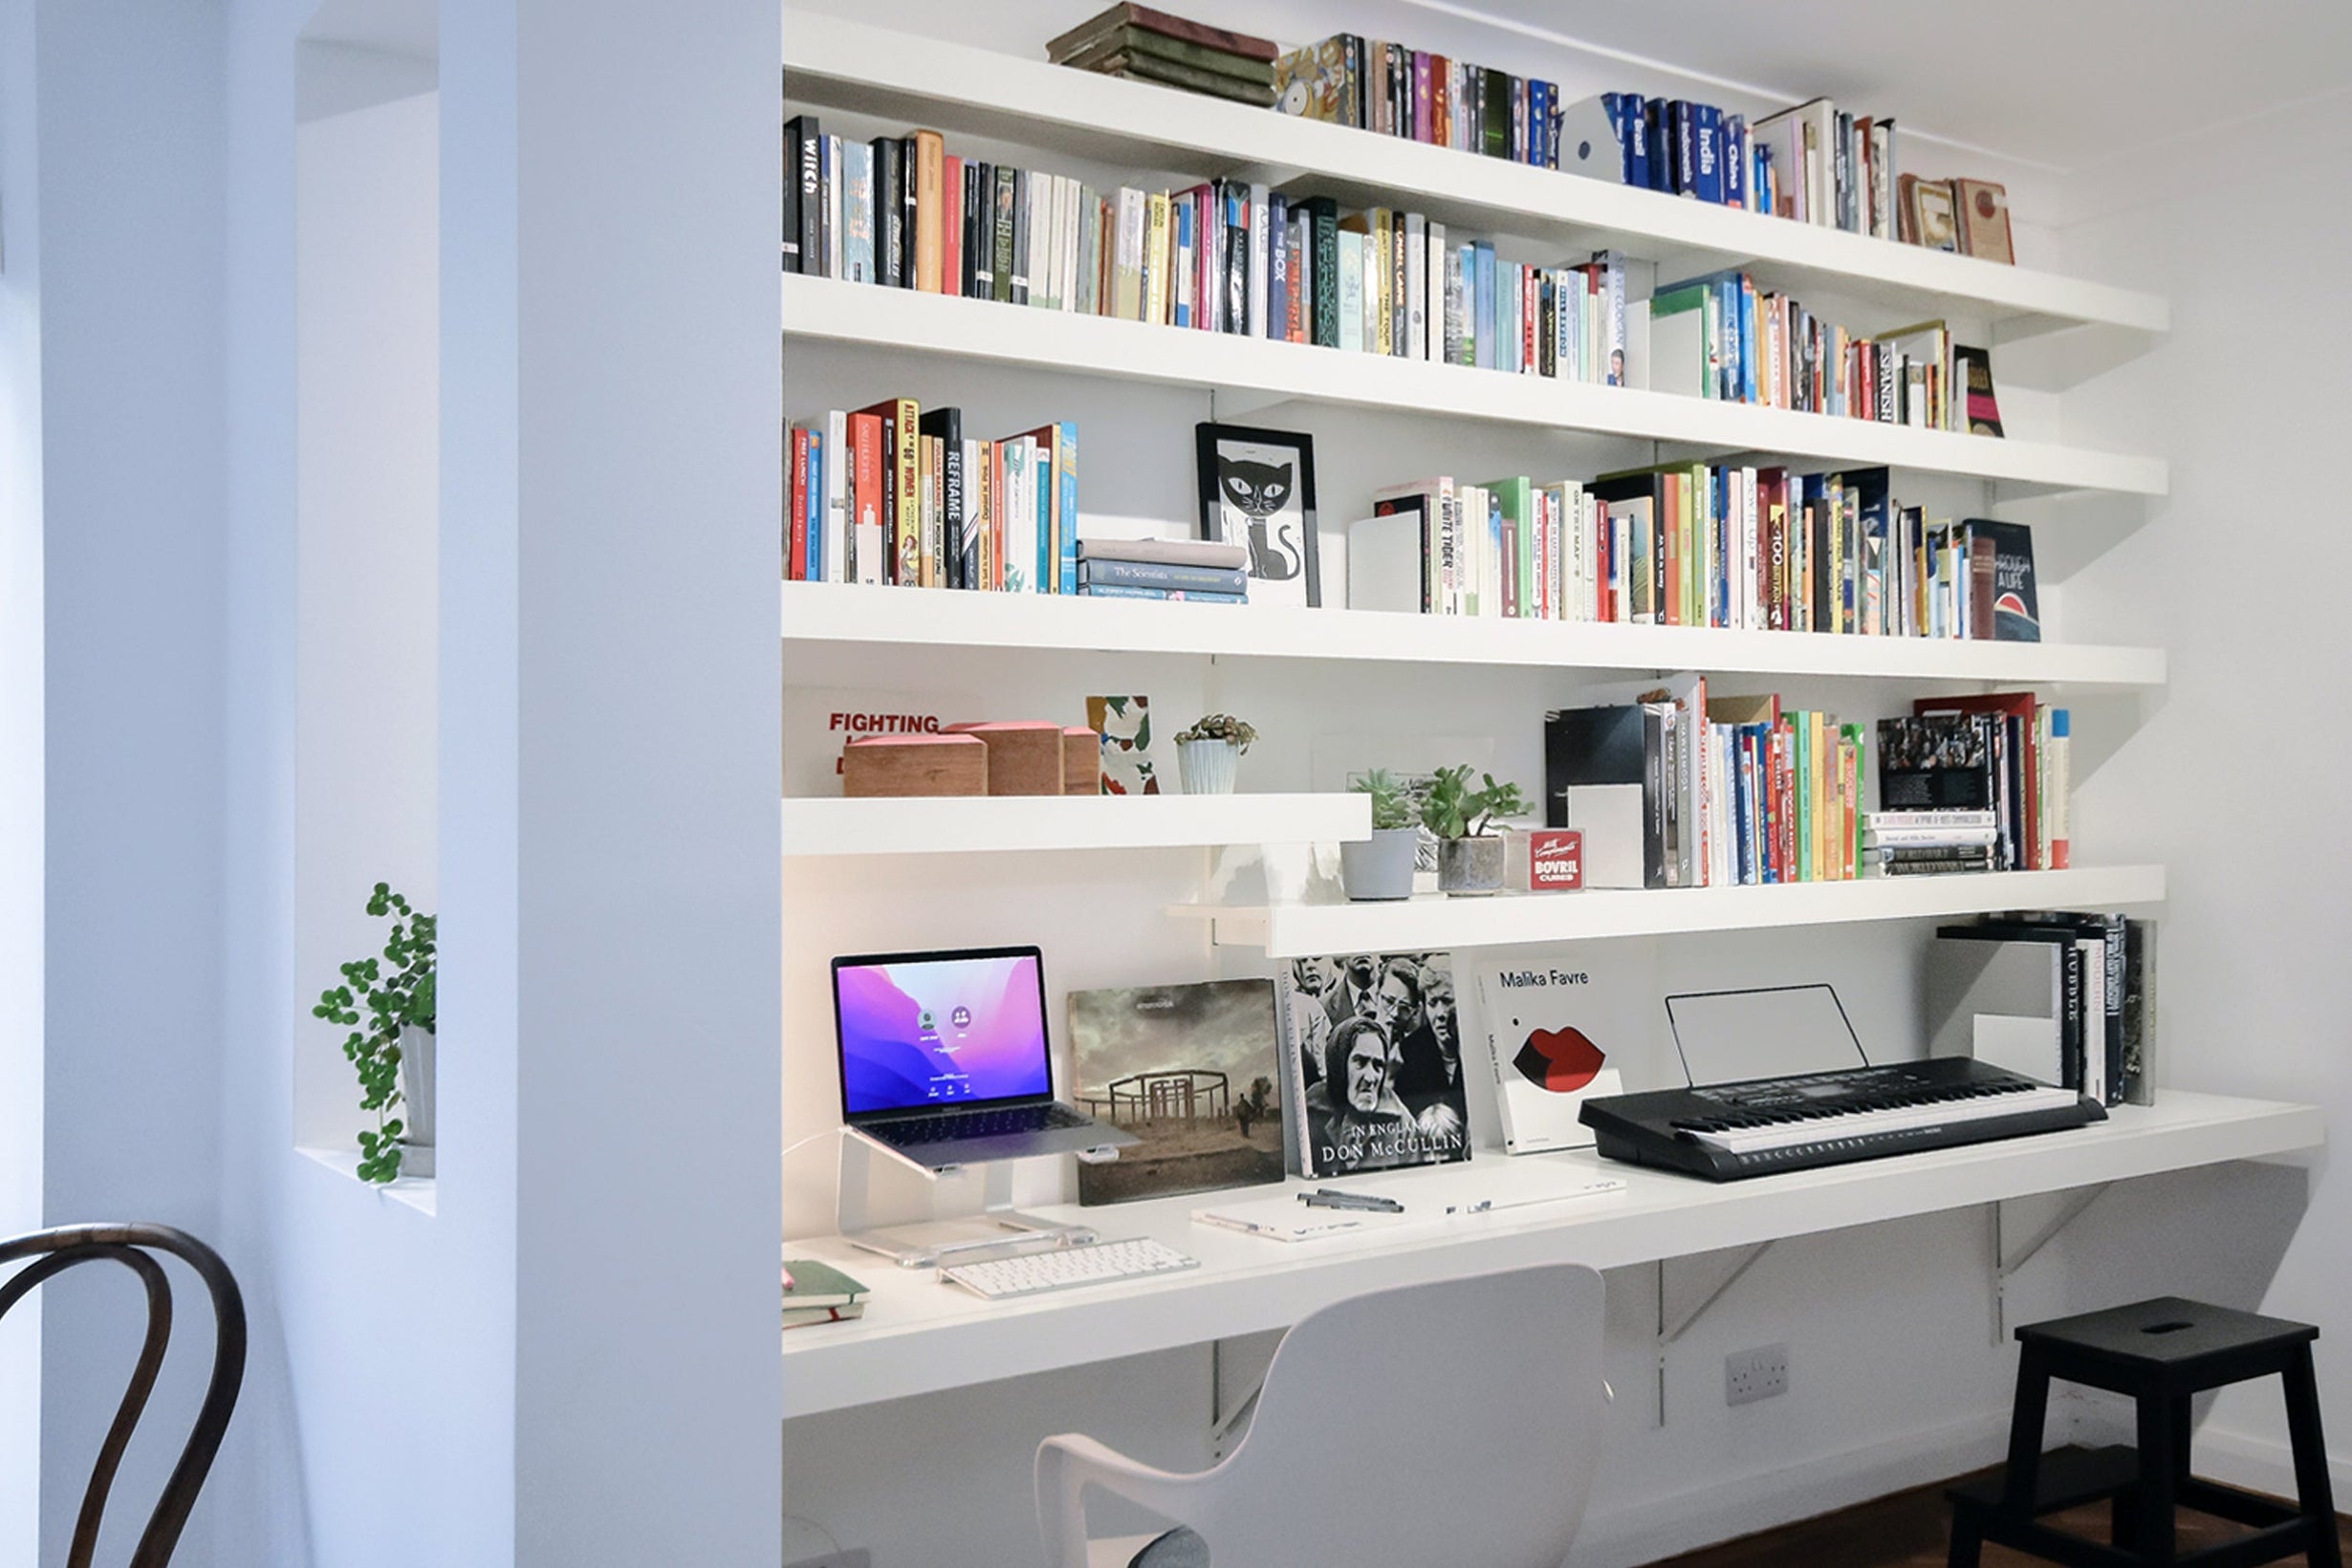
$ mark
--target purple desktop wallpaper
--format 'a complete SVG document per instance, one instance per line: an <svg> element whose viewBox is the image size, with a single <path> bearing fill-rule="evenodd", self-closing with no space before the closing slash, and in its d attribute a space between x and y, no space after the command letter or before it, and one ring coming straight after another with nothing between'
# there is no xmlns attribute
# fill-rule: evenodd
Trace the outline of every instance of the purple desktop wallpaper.
<svg viewBox="0 0 2352 1568"><path fill-rule="evenodd" d="M846 1104L849 1114L1048 1093L1051 1086L1035 958L1023 956L848 968L837 970Z"/></svg>

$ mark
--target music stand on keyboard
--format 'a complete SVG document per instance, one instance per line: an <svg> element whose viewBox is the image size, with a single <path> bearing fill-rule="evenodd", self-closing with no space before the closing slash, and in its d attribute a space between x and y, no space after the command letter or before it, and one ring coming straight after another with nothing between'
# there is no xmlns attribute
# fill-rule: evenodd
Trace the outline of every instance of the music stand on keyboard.
<svg viewBox="0 0 2352 1568"><path fill-rule="evenodd" d="M1833 987L1825 983L1671 994L1665 1004L1688 1087L1846 1070L1871 1065Z"/></svg>

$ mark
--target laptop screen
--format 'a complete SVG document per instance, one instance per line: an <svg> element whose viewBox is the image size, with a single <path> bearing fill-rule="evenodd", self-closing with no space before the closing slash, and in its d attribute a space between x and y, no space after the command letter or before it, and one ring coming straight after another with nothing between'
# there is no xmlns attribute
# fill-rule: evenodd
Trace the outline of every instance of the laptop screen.
<svg viewBox="0 0 2352 1568"><path fill-rule="evenodd" d="M1051 1081L1040 953L1032 947L836 958L833 973L845 1120L926 1108L1051 1098Z"/></svg>

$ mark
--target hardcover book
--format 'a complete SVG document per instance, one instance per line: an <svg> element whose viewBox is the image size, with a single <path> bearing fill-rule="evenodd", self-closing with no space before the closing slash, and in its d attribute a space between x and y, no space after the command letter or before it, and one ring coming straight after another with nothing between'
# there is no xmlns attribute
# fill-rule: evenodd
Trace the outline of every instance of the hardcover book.
<svg viewBox="0 0 2352 1568"><path fill-rule="evenodd" d="M1595 1135L1578 1120L1585 1099L1622 1092L1620 1060L1635 1060L1642 1028L1639 998L1609 980L1607 944L1592 946L1600 960L1586 958L1580 945L1577 963L1490 957L1477 972L1478 995L1506 1150L1514 1155L1591 1146Z"/></svg>
<svg viewBox="0 0 2352 1568"><path fill-rule="evenodd" d="M1998 720L1994 715L1947 713L1925 716L1885 718L1879 722L1880 803L1887 810L1938 809L1993 809L1995 799L1993 732Z"/></svg>
<svg viewBox="0 0 2352 1568"><path fill-rule="evenodd" d="M1234 980L1165 987L1072 991L1067 998L1077 1099L1093 1114L1137 1136L1140 1143L1121 1149L1117 1160L1078 1165L1079 1202L1092 1205L1281 1181L1284 1169L1274 985L1266 980Z"/></svg>
<svg viewBox="0 0 2352 1568"><path fill-rule="evenodd" d="M1993 554L1993 635L1996 640L2029 642L2041 641L2031 529L2029 525L1971 518L1965 524L1973 536L1991 538Z"/></svg>
<svg viewBox="0 0 2352 1568"><path fill-rule="evenodd" d="M1460 1161L1470 1156L1464 1066L1450 957L1444 953L1360 954L1295 961L1278 982L1284 1081L1300 1175L1319 1177Z"/></svg>

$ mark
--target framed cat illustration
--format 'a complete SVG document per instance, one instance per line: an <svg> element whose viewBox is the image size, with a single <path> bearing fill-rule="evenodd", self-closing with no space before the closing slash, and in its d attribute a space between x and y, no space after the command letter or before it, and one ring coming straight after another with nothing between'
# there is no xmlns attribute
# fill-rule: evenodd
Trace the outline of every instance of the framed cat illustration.
<svg viewBox="0 0 2352 1568"><path fill-rule="evenodd" d="M1195 426L1201 510L1201 536L1208 540L1245 545L1249 552L1249 603L1320 607L1320 587L1312 439L1306 433L1206 423Z"/></svg>

